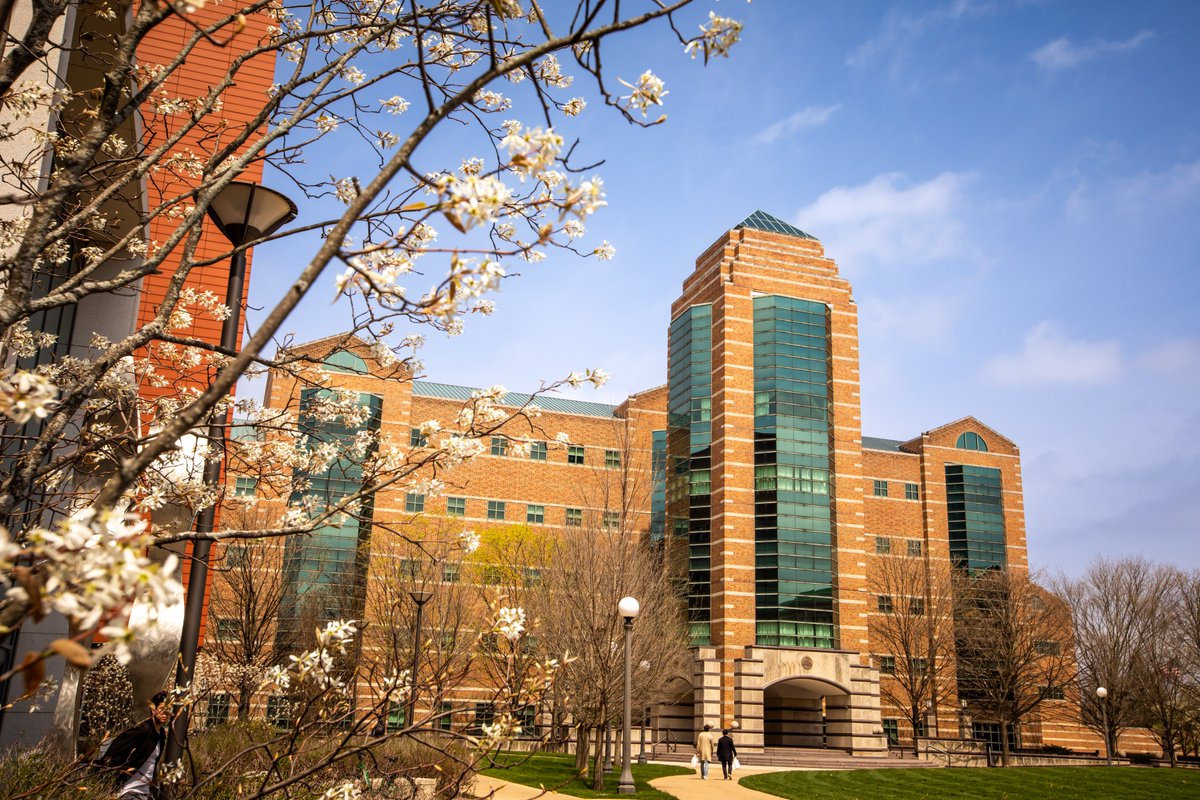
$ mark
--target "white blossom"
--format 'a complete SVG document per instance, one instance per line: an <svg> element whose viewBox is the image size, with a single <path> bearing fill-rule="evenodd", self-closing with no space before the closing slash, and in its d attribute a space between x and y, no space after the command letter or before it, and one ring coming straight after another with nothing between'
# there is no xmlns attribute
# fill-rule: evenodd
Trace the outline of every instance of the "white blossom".
<svg viewBox="0 0 1200 800"><path fill-rule="evenodd" d="M594 253L600 261L610 261L615 255L616 251L614 246L607 241L603 241L602 244L595 248Z"/></svg>
<svg viewBox="0 0 1200 800"><path fill-rule="evenodd" d="M21 425L35 417L41 419L46 418L55 406L58 394L58 387L46 377L38 373L22 370L16 372L0 381L0 412Z"/></svg>
<svg viewBox="0 0 1200 800"><path fill-rule="evenodd" d="M474 530L463 530L458 537L460 546L465 554L469 555L475 552L481 544L481 538Z"/></svg>
<svg viewBox="0 0 1200 800"><path fill-rule="evenodd" d="M516 641L524 633L526 626L526 617L524 609L520 607L501 607L497 613L497 618L493 629L495 633L504 637L510 641Z"/></svg>
<svg viewBox="0 0 1200 800"><path fill-rule="evenodd" d="M698 52L702 52L706 60L711 56L728 56L728 51L739 41L742 29L742 23L726 17L721 17L710 11L708 26L700 25L701 35L687 44L684 50L694 58Z"/></svg>
<svg viewBox="0 0 1200 800"><path fill-rule="evenodd" d="M636 86L618 78L619 82L632 90L631 94L620 98L625 101L627 106L631 109L640 111L644 117L651 105L662 105L662 99L668 93L664 88L664 82L647 69L640 77Z"/></svg>

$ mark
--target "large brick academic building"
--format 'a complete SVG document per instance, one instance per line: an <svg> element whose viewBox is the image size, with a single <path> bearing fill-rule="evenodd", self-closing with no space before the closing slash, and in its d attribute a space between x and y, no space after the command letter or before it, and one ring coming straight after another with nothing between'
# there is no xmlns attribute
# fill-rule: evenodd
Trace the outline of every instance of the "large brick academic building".
<svg viewBox="0 0 1200 800"><path fill-rule="evenodd" d="M690 694L655 711L655 728L675 728L685 741L704 723L739 726L739 748L749 751L766 746L829 746L864 755L885 753L888 740L911 730L900 710L881 706L879 685L891 657L871 640L872 619L885 611L870 579L880 554L902 552L932 565L1028 569L1019 448L973 417L952 421L905 440L864 437L861 425L857 307L850 286L815 238L760 211L721 235L698 259L670 313L667 384L632 396L617 406L540 396L541 418L504 428L485 453L452 473L444 493L435 498L400 491L375 499L376 520L427 511L462 518L464 528L507 522L558 528L617 522L613 505L596 486L596 476L623 465L649 477L652 487L628 514L628 528L675 547L686 578L694 661ZM450 428L472 389L424 381L385 381L365 345L334 337L295 349L325 361L340 387L359 392L375 409L366 424L418 448L420 424L433 418ZM969 714L951 690L926 717L927 735L957 736ZM1035 724L1023 731L1023 744L1094 745L1072 725ZM350 553L366 531L330 528L324 545ZM275 382L267 394L269 406L296 404L295 385ZM327 553L307 577L295 572L294 581L320 581L329 570ZM976 718L974 735L997 738L997 726ZM531 398L510 393L503 403L523 407ZM568 434L571 446L554 445L559 431ZM530 449L514 457L513 441Z"/></svg>

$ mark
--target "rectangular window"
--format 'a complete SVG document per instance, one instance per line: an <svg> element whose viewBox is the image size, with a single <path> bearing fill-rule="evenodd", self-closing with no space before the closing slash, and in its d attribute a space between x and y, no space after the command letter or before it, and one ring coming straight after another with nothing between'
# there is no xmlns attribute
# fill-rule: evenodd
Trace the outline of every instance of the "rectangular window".
<svg viewBox="0 0 1200 800"><path fill-rule="evenodd" d="M889 554L891 551L891 540L889 537L877 536L875 538L875 550L877 554Z"/></svg>
<svg viewBox="0 0 1200 800"><path fill-rule="evenodd" d="M897 746L900 744L898 720L894 719L886 719L882 720L883 730L889 746Z"/></svg>
<svg viewBox="0 0 1200 800"><path fill-rule="evenodd" d="M915 657L910 660L909 671L910 676L920 675L926 673L928 669L928 659L921 657Z"/></svg>
<svg viewBox="0 0 1200 800"><path fill-rule="evenodd" d="M227 693L219 693L209 696L207 703L206 725L210 727L224 724L228 722L230 707L230 695Z"/></svg>
<svg viewBox="0 0 1200 800"><path fill-rule="evenodd" d="M465 516L466 512L466 498L458 497L447 497L447 507L446 511L448 516L459 517Z"/></svg>
<svg viewBox="0 0 1200 800"><path fill-rule="evenodd" d="M583 514L582 509L572 508L568 508L565 512L565 525L571 527L581 527L583 523Z"/></svg>
<svg viewBox="0 0 1200 800"><path fill-rule="evenodd" d="M243 497L254 496L257 490L258 480L252 477L238 476L235 481L235 488L234 492L235 496Z"/></svg>
<svg viewBox="0 0 1200 800"><path fill-rule="evenodd" d="M537 737L537 707L534 705L527 705L517 711L517 717L520 726L519 731L519 735L530 737Z"/></svg>
<svg viewBox="0 0 1200 800"><path fill-rule="evenodd" d="M1058 656L1061 651L1060 643L1053 641L1039 640L1034 643L1036 652L1040 655L1053 656Z"/></svg>
<svg viewBox="0 0 1200 800"><path fill-rule="evenodd" d="M527 505L526 522L532 524L540 524L544 523L545 509L543 505L533 505Z"/></svg>
<svg viewBox="0 0 1200 800"><path fill-rule="evenodd" d="M492 456L503 456L507 454L508 446L508 439L504 437L496 436L491 437L490 452Z"/></svg>
<svg viewBox="0 0 1200 800"><path fill-rule="evenodd" d="M482 726L492 724L495 714L495 710L492 704L484 702L476 702L475 709L473 730L477 732L481 732Z"/></svg>
<svg viewBox="0 0 1200 800"><path fill-rule="evenodd" d="M1040 687L1042 697L1048 700L1065 700L1065 692L1063 686L1056 686L1054 687Z"/></svg>
<svg viewBox="0 0 1200 800"><path fill-rule="evenodd" d="M506 504L504 501L495 501L489 500L487 506L487 519L492 520L505 520Z"/></svg>
<svg viewBox="0 0 1200 800"><path fill-rule="evenodd" d="M268 723L276 727L287 728L291 726L290 705L286 696L282 695L273 695L268 697L266 711L266 719Z"/></svg>
<svg viewBox="0 0 1200 800"><path fill-rule="evenodd" d="M919 491L918 484L914 483L905 483L905 500L919 500Z"/></svg>
<svg viewBox="0 0 1200 800"><path fill-rule="evenodd" d="M918 557L922 555L922 540L908 540L907 545L907 552L909 557Z"/></svg>
<svg viewBox="0 0 1200 800"><path fill-rule="evenodd" d="M921 597L911 597L909 600L909 612L911 616L923 616L925 613L925 599Z"/></svg>
<svg viewBox="0 0 1200 800"><path fill-rule="evenodd" d="M453 727L453 708L452 703L444 702L439 705L439 715L436 724L436 728L443 731L450 731Z"/></svg>
<svg viewBox="0 0 1200 800"><path fill-rule="evenodd" d="M888 482L885 480L876 479L873 481L874 487L874 496L881 497L888 497Z"/></svg>
<svg viewBox="0 0 1200 800"><path fill-rule="evenodd" d="M890 655L883 655L878 656L879 662L879 670L881 674L895 675L896 669L895 657Z"/></svg>
<svg viewBox="0 0 1200 800"><path fill-rule="evenodd" d="M417 493L407 493L405 500L405 511L408 513L423 513L425 504L425 495Z"/></svg>
<svg viewBox="0 0 1200 800"><path fill-rule="evenodd" d="M547 461L547 443L543 441L530 442L529 458L532 460L543 461Z"/></svg>
<svg viewBox="0 0 1200 800"><path fill-rule="evenodd" d="M877 595L877 608L879 612L887 614L893 613L893 601L891 596L885 595Z"/></svg>
<svg viewBox="0 0 1200 800"><path fill-rule="evenodd" d="M585 463L585 450L583 446L575 445L568 445L567 462L570 464L579 464L581 465Z"/></svg>
<svg viewBox="0 0 1200 800"><path fill-rule="evenodd" d="M444 563L442 569L442 578L444 582L451 583L455 583L459 581L460 573L460 565L455 563Z"/></svg>
<svg viewBox="0 0 1200 800"><path fill-rule="evenodd" d="M621 454L619 450L605 450L605 467L611 469L619 469L621 466Z"/></svg>
<svg viewBox="0 0 1200 800"><path fill-rule="evenodd" d="M527 567L522 570L523 579L526 586L536 586L540 584L541 578L541 570L534 568ZM527 642L533 637L527 636L522 640Z"/></svg>
<svg viewBox="0 0 1200 800"><path fill-rule="evenodd" d="M606 530L615 530L619 528L621 515L619 511L605 511L603 515L603 525Z"/></svg>
<svg viewBox="0 0 1200 800"><path fill-rule="evenodd" d="M216 622L217 634L217 638L226 640L237 639L241 632L241 628L239 620L235 618L217 618Z"/></svg>
<svg viewBox="0 0 1200 800"><path fill-rule="evenodd" d="M427 436L423 435L420 428L415 427L410 429L410 447L416 448L428 446L428 440Z"/></svg>
<svg viewBox="0 0 1200 800"><path fill-rule="evenodd" d="M389 733L401 730L405 724L406 708L398 703L392 703L389 709L387 719L387 730Z"/></svg>

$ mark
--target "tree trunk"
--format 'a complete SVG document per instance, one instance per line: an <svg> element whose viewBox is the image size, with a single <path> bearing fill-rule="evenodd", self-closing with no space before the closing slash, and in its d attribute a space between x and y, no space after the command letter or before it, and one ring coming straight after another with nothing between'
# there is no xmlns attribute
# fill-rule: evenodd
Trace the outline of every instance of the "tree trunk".
<svg viewBox="0 0 1200 800"><path fill-rule="evenodd" d="M240 722L248 722L250 717L250 710L253 688L249 686L244 685L239 688L237 711L237 717Z"/></svg>
<svg viewBox="0 0 1200 800"><path fill-rule="evenodd" d="M912 739L914 758L919 758L918 727L918 722L920 718L920 711L918 706L914 704L911 709L910 723L912 724Z"/></svg>
<svg viewBox="0 0 1200 800"><path fill-rule="evenodd" d="M1009 722L1001 720L1000 724L1001 744L1001 764L1005 767L1009 767L1009 758L1010 754L1009 747L1009 739L1008 735L1009 729Z"/></svg>
<svg viewBox="0 0 1200 800"><path fill-rule="evenodd" d="M587 726L583 722L578 722L574 724L576 744L576 752L575 767L578 774L584 777L588 775L590 742L590 732Z"/></svg>
<svg viewBox="0 0 1200 800"><path fill-rule="evenodd" d="M607 731L607 725L606 723L596 727L596 735L597 739L596 752L593 775L593 789L597 791L603 790L604 786L605 773L604 766L607 755L606 749Z"/></svg>

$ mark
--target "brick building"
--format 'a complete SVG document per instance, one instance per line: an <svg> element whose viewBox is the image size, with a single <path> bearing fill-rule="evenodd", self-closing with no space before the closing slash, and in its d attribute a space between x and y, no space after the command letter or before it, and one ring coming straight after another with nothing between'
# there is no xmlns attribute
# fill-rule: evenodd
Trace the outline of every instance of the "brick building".
<svg viewBox="0 0 1200 800"><path fill-rule="evenodd" d="M686 590L694 657L690 694L655 710L653 725L687 741L702 724L739 725L739 748L826 746L870 756L886 752L888 741L912 732L899 709L881 704L880 681L889 681L894 655L882 651L871 631L897 598L880 596L872 578L881 557L899 551L929 567L981 570L1001 565L1021 574L1028 570L1019 449L1014 443L971 416L904 440L873 438L861 433L857 307L850 287L816 238L758 211L723 235L699 257L674 304L668 332L668 383L612 405L509 393L501 404L516 408L535 402L543 412L536 420L517 419L493 436L489 450L453 473L438 498L398 491L375 496L372 525L393 525L422 512L462 519L463 528L509 522L550 529L580 526L589 515L616 524L620 513L627 527L662 543ZM449 429L472 389L424 381L386 381L364 342L333 337L293 349L325 365L339 388L355 391L373 408L366 424L415 449L423 446L420 425L430 419ZM927 735L957 735L971 719L951 681L921 722ZM310 563L347 563L370 542L370 530L342 529L319 533L314 546L326 550ZM1022 743L1096 746L1063 702L1065 725L1027 724ZM603 473L622 466L646 478L647 492L622 509L601 489ZM273 380L266 405L303 411L304 399L293 382ZM300 567L291 576L298 590L333 573ZM987 719L974 719L975 735L994 740L1000 733ZM567 433L571 445L555 446L558 431Z"/></svg>

